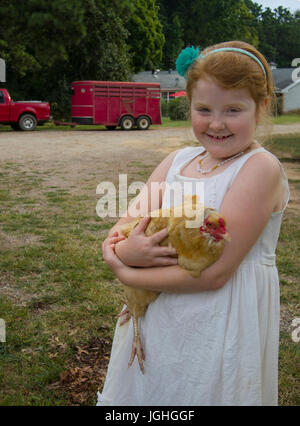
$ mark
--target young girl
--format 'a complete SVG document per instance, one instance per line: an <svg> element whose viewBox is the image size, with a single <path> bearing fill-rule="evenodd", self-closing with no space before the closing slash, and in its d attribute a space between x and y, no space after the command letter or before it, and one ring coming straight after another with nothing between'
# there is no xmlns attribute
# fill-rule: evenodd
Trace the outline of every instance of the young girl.
<svg viewBox="0 0 300 426"><path fill-rule="evenodd" d="M157 300L149 305L146 315L140 320L140 332L145 351L145 375L141 373L137 360L128 368L132 339L132 321L123 325L117 324L103 395L98 394L98 405L277 405L279 323L280 315L278 274L275 262L275 252L283 213L289 198L287 178L278 160L254 140L255 129L268 112L273 92L272 75L267 62L261 53L247 43L232 41L210 47L201 52L197 49L187 48L178 56L177 71L187 78L187 94L190 104L193 130L200 146L182 149L170 154L155 170L135 202L136 206L145 196L149 198L149 211L160 207L168 208L166 198L162 197L153 206L150 190L151 182L204 182L204 204L220 211L226 219L231 242L226 244L220 259L200 273L198 278L189 277L179 266L172 250L158 244L168 234L166 229L149 238L143 234L150 218L144 218L126 241L119 235L120 225L131 220L129 216L121 218L111 230L102 247L105 261L121 282L129 286L162 292Z"/></svg>

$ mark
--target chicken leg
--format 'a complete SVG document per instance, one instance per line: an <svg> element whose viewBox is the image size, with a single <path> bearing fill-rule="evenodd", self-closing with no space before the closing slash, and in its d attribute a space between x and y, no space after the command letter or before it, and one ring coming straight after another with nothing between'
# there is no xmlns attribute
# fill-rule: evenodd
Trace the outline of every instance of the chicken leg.
<svg viewBox="0 0 300 426"><path fill-rule="evenodd" d="M133 324L133 337L132 350L130 360L128 366L129 367L131 366L134 360L135 356L137 356L140 368L144 375L144 371L143 360L145 360L145 356L144 352L140 338L138 324L138 318L134 316L132 316Z"/></svg>
<svg viewBox="0 0 300 426"><path fill-rule="evenodd" d="M140 368L144 375L144 371L143 360L145 360L145 356L143 348L141 342L139 334L138 321L138 317L136 317L132 316L133 324L133 335L132 350L128 366L129 367L131 366L134 360L135 356L137 356ZM130 312L129 311L127 306L119 315L118 313L118 317L124 317L120 323L120 326L124 325L124 324L130 320L131 316Z"/></svg>

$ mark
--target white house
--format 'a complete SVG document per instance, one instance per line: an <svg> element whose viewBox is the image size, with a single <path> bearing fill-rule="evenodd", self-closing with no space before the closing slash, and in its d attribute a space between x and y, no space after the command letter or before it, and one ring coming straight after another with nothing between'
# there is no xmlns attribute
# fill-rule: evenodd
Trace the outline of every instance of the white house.
<svg viewBox="0 0 300 426"><path fill-rule="evenodd" d="M282 111L283 113L300 109L300 79L297 75L297 71L296 68L278 68L272 69L272 71L274 78L277 96L281 97L282 105Z"/></svg>
<svg viewBox="0 0 300 426"><path fill-rule="evenodd" d="M144 71L134 75L132 80L135 82L156 83L160 83L161 86L162 98L168 100L170 95L179 91L185 90L186 86L186 81L183 77L178 74L176 70L169 70L167 71L158 71L154 72L148 71Z"/></svg>

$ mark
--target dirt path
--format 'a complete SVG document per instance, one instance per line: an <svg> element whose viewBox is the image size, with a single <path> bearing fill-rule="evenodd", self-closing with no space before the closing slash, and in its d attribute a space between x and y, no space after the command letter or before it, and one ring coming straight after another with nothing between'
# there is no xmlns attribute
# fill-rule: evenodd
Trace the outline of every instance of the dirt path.
<svg viewBox="0 0 300 426"><path fill-rule="evenodd" d="M112 131L103 130L87 131L82 130L62 131L52 131L18 132L12 131L0 132L0 163L17 163L25 169L36 169L42 172L50 172L51 185L74 187L77 191L83 182L94 177L95 185L102 180L113 180L118 173L129 173L136 164L141 169L152 169L170 152L174 150L196 142L192 130L187 128L151 128L147 131L136 131L125 132L120 130ZM289 125L273 125L273 134L287 134L300 133L300 122ZM299 169L298 164L286 163L285 167L288 175L291 179L299 179ZM263 128L258 130L258 135L263 134Z"/></svg>
<svg viewBox="0 0 300 426"><path fill-rule="evenodd" d="M66 170L73 169L72 162L89 163L97 163L97 160L112 161L116 164L124 159L124 155L143 158L158 153L162 156L185 145L190 141L196 141L191 129L185 128L152 128L147 131L137 131L125 132L120 130L112 131L103 130L87 131L54 131L16 132L12 131L0 132L0 162L39 162L40 166L54 164L65 164ZM300 133L300 122L289 125L273 125L273 134L287 134ZM262 127L258 132L260 136L263 132Z"/></svg>

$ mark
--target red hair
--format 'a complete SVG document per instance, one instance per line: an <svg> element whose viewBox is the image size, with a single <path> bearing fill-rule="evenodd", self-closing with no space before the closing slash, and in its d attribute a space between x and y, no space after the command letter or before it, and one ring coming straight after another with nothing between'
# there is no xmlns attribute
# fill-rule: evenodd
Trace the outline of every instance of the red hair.
<svg viewBox="0 0 300 426"><path fill-rule="evenodd" d="M269 113L271 102L275 97L273 76L267 61L263 55L252 45L241 41L230 41L221 43L208 47L201 53L204 55L212 50L225 47L233 47L246 50L256 56L264 66L266 75L256 61L248 56L238 52L223 51L214 53L195 60L188 70L187 75L187 85L186 89L188 98L190 103L192 98L192 91L199 79L213 79L217 84L225 89L240 89L247 88L256 104L256 109L257 113L264 111Z"/></svg>

